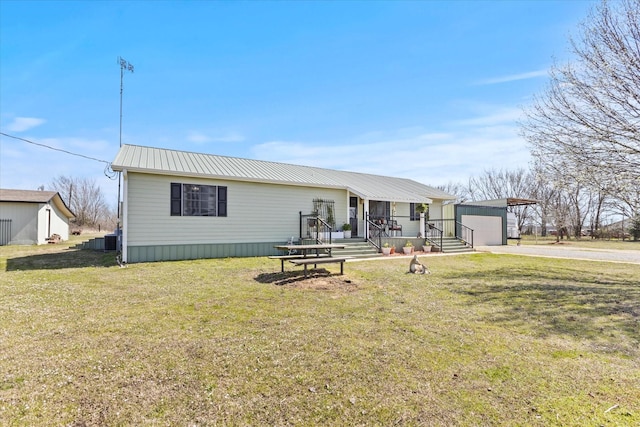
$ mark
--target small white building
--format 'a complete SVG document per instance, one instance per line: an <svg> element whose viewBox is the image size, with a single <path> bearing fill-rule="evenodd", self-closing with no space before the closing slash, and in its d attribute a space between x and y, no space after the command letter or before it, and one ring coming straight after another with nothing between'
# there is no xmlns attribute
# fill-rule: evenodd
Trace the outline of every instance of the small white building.
<svg viewBox="0 0 640 427"><path fill-rule="evenodd" d="M16 190L12 189L0 189L0 245L19 245L42 244L47 243L50 237L55 234L60 236L61 240L69 240L69 221L75 217L57 192L49 191Z"/></svg>
<svg viewBox="0 0 640 427"><path fill-rule="evenodd" d="M123 174L122 240L121 245L123 261L133 262L226 257L263 256L277 253L273 245L286 243L290 237L304 238L308 224L303 215L312 213L320 202L325 204L327 216L337 229L349 223L353 238L367 238L372 220L380 221L388 232L415 237L420 231L420 216L414 209L419 204L428 204L431 218L442 218L442 204L456 197L439 190L409 179L247 159L130 145L123 145L112 164L112 169Z"/></svg>
<svg viewBox="0 0 640 427"><path fill-rule="evenodd" d="M520 239L520 233L516 212L510 211L518 207L537 204L537 200L511 197L509 198L495 199L479 201L470 201L450 207L454 210L454 217L463 225L474 230L474 241L475 245L484 245L491 246L506 245L508 239Z"/></svg>

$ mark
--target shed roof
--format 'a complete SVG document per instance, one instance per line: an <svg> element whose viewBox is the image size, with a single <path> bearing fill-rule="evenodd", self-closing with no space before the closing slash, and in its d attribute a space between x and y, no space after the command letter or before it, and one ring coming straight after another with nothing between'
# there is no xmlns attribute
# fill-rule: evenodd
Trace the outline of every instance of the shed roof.
<svg viewBox="0 0 640 427"><path fill-rule="evenodd" d="M58 192L52 191L19 190L16 189L0 189L0 202L38 203L47 203L51 202L55 204L58 209L68 218L72 219L75 218L75 214L69 209L61 197Z"/></svg>
<svg viewBox="0 0 640 427"><path fill-rule="evenodd" d="M112 170L168 175L216 178L230 180L316 187L346 189L365 199L401 202L432 203L433 199L452 200L456 197L445 192L409 179L289 164L181 151L132 145L123 145L112 164Z"/></svg>
<svg viewBox="0 0 640 427"><path fill-rule="evenodd" d="M515 206L530 205L537 204L539 200L531 199L520 198L508 197L510 198L495 199L479 201L467 201L462 204L469 205L487 206L502 207Z"/></svg>

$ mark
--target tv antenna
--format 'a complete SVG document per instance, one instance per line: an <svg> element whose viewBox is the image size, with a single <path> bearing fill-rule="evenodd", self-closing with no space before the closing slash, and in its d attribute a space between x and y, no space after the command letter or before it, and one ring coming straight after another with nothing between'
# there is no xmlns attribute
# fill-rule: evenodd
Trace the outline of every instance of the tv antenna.
<svg viewBox="0 0 640 427"><path fill-rule="evenodd" d="M125 70L134 73L134 66L130 63L121 57L118 57L118 62L120 66L120 100L119 135L119 144L122 148L122 139L123 97L123 85ZM118 189L117 212L117 220L118 238L121 239L120 234L121 206L121 176L122 176L121 172L118 172ZM120 240L121 244L123 242Z"/></svg>
<svg viewBox="0 0 640 427"><path fill-rule="evenodd" d="M123 91L124 71L126 70L132 73L134 72L134 66L130 63L121 57L118 57L118 61L120 66L120 119L119 138L120 148L122 145L122 121L123 113L122 115L123 107Z"/></svg>

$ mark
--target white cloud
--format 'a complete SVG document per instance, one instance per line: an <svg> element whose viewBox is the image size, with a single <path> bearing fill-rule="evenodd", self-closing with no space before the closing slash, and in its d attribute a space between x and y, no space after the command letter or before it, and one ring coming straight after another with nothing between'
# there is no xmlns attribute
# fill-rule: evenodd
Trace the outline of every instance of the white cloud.
<svg viewBox="0 0 640 427"><path fill-rule="evenodd" d="M516 74L486 79L476 82L477 85L487 85L504 83L509 82L529 79L548 76L548 70L538 70L534 71Z"/></svg>
<svg viewBox="0 0 640 427"><path fill-rule="evenodd" d="M213 142L241 142L245 140L244 136L236 132L230 132L219 135L211 136L203 132L197 131L190 131L187 136L187 140L197 144L201 144Z"/></svg>
<svg viewBox="0 0 640 427"><path fill-rule="evenodd" d="M487 113L479 116L465 119L455 120L449 122L449 125L457 127L474 127L493 126L501 124L512 124L517 122L521 117L523 113L520 108L490 108L485 107L483 108Z"/></svg>
<svg viewBox="0 0 640 427"><path fill-rule="evenodd" d="M44 119L27 117L16 117L6 127L7 131L16 132L23 132L38 126L46 122Z"/></svg>
<svg viewBox="0 0 640 427"><path fill-rule="evenodd" d="M190 131L186 139L190 142L197 143L206 143L211 141L211 138L204 134L200 132L194 131Z"/></svg>
<svg viewBox="0 0 640 427"><path fill-rule="evenodd" d="M427 132L421 128L413 128L410 135L405 129L383 135L378 132L374 138L369 133L365 143L359 135L338 145L331 145L323 142L309 143L297 141L273 141L253 146L253 155L258 159L296 164L408 178L430 185L438 185L454 182L466 183L471 176L476 176L489 169L513 169L528 166L529 152L515 122L517 109L505 109L493 113L449 123L445 132Z"/></svg>

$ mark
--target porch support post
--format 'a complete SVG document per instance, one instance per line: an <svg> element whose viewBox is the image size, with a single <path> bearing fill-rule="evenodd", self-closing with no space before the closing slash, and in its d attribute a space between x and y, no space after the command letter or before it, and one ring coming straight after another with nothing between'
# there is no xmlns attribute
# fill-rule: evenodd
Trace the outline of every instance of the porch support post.
<svg viewBox="0 0 640 427"><path fill-rule="evenodd" d="M364 219L363 223L364 231L364 236L366 240L368 240L370 236L368 222L367 224L367 220L369 217L369 199L365 198L364 200L363 198L363 207Z"/></svg>
<svg viewBox="0 0 640 427"><path fill-rule="evenodd" d="M423 238L426 238L425 219L425 214L426 213L422 212L420 214L420 233Z"/></svg>
<svg viewBox="0 0 640 427"><path fill-rule="evenodd" d="M352 192L348 191L346 193L346 223L349 224L350 222L350 201L351 193ZM340 231L341 229L341 227L337 225L337 228L338 226Z"/></svg>

